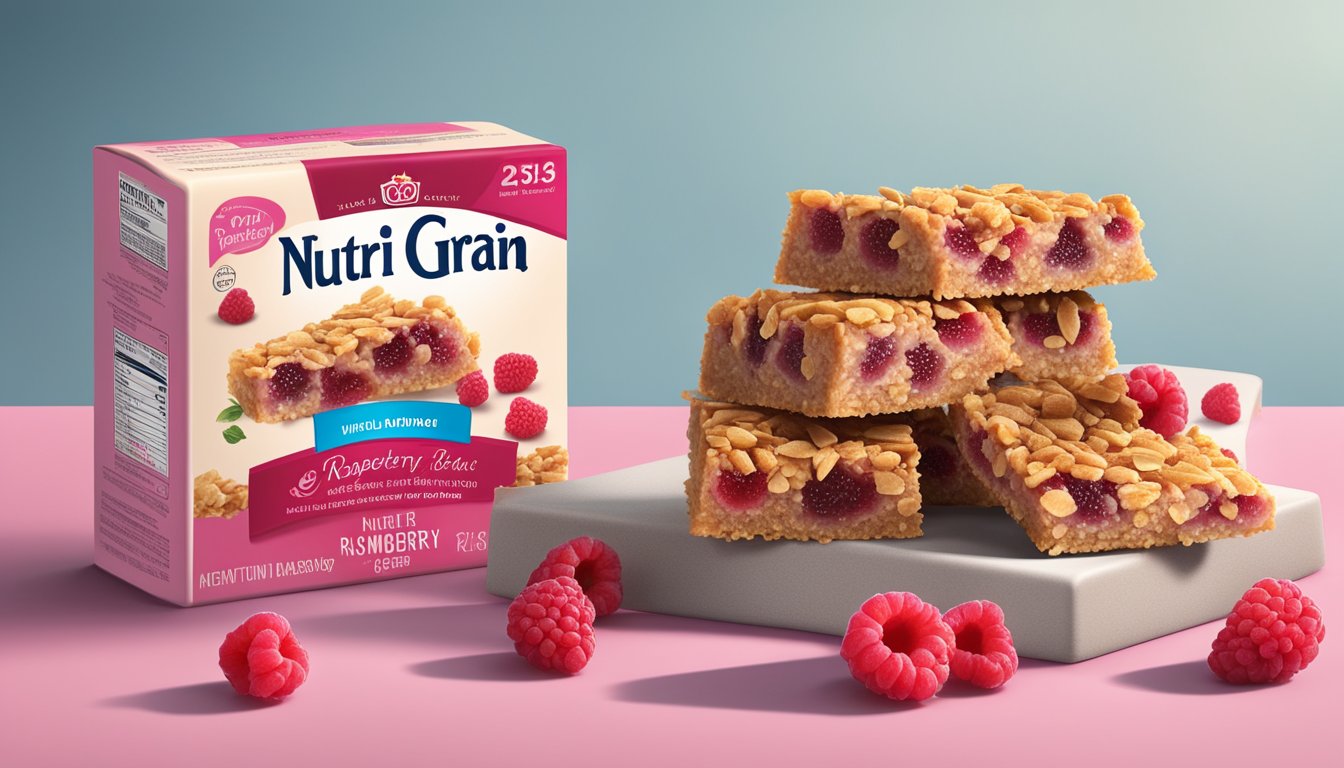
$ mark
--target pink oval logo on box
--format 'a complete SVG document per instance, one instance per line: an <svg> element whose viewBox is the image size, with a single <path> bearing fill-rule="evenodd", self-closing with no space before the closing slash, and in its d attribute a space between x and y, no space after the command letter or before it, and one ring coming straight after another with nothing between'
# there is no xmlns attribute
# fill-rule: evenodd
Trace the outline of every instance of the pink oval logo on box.
<svg viewBox="0 0 1344 768"><path fill-rule="evenodd" d="M210 220L209 261L211 267L226 254L239 254L251 252L265 245L276 232L283 228L285 221L285 211L275 202L265 198L246 196L230 199L219 206Z"/></svg>

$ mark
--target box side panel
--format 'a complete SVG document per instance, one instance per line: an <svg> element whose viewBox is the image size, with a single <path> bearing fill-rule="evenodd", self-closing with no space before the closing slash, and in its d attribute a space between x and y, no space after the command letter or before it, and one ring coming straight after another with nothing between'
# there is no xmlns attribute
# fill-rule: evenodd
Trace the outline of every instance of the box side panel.
<svg viewBox="0 0 1344 768"><path fill-rule="evenodd" d="M186 382L187 342L184 301L186 234L186 192L135 161L100 148L94 152L95 542L95 564L158 597L185 605L189 600L187 588L188 558L186 530L190 514L190 484L186 459Z"/></svg>

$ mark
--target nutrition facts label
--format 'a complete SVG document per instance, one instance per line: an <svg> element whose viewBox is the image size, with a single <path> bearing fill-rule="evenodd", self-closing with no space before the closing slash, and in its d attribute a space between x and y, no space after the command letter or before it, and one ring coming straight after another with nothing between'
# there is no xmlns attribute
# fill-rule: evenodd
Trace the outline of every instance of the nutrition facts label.
<svg viewBox="0 0 1344 768"><path fill-rule="evenodd" d="M166 477L168 473L168 358L164 353L114 328L114 437L116 449Z"/></svg>
<svg viewBox="0 0 1344 768"><path fill-rule="evenodd" d="M167 272L167 201L151 192L148 188L129 176L119 173L120 229L120 242L122 246L163 270Z"/></svg>

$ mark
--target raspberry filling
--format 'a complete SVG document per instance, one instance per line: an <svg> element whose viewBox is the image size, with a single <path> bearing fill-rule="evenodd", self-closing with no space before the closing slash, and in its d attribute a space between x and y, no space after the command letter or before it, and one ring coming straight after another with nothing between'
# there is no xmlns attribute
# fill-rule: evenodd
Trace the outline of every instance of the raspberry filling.
<svg viewBox="0 0 1344 768"><path fill-rule="evenodd" d="M1026 228L1018 225L1016 228L1000 239L1000 244L1004 245L1008 247L1012 255L1017 255L1029 244L1029 237Z"/></svg>
<svg viewBox="0 0 1344 768"><path fill-rule="evenodd" d="M918 469L921 479L943 479L951 476L955 470L956 462L952 449L941 443L922 445L920 449L921 456L919 462Z"/></svg>
<svg viewBox="0 0 1344 768"><path fill-rule="evenodd" d="M804 356L804 345L805 335L803 329L796 325L792 325L784 332L782 344L776 354L776 364L787 375L797 381L804 381L801 364Z"/></svg>
<svg viewBox="0 0 1344 768"><path fill-rule="evenodd" d="M1062 226L1057 240L1045 254L1044 261L1048 266L1069 269L1081 269L1089 265L1092 259L1091 249L1087 246L1083 229L1077 218L1068 218Z"/></svg>
<svg viewBox="0 0 1344 768"><path fill-rule="evenodd" d="M721 470L713 487L713 494L717 502L724 507L738 512L748 511L761 505L767 493L767 481L766 472L756 471L745 475L734 470Z"/></svg>
<svg viewBox="0 0 1344 768"><path fill-rule="evenodd" d="M985 258L977 272L977 276L984 281L994 285L1002 285L1013 279L1015 275L1015 267L1011 259L1001 260L991 255Z"/></svg>
<svg viewBox="0 0 1344 768"><path fill-rule="evenodd" d="M958 256L966 258L981 257L981 252L970 231L964 225L955 227L948 227L945 232L945 244L948 249Z"/></svg>
<svg viewBox="0 0 1344 768"><path fill-rule="evenodd" d="M1030 342L1038 346L1044 346L1044 340L1050 336L1063 336L1055 313L1030 313L1023 318L1023 330L1025 338ZM1094 323L1092 312L1079 312L1080 326L1074 345L1085 344L1090 338Z"/></svg>
<svg viewBox="0 0 1344 768"><path fill-rule="evenodd" d="M803 508L810 514L827 519L843 519L864 513L872 509L877 499L875 482L870 475L856 475L837 465L821 480L809 480L802 489Z"/></svg>
<svg viewBox="0 0 1344 768"><path fill-rule="evenodd" d="M824 254L830 254L838 252L843 245L844 234L839 214L823 208L817 209L812 213L810 223L810 236L812 248L816 252Z"/></svg>
<svg viewBox="0 0 1344 768"><path fill-rule="evenodd" d="M331 408L347 406L363 401L369 397L371 389L368 379L360 373L336 368L325 368L321 373L323 392L322 402L324 407Z"/></svg>
<svg viewBox="0 0 1344 768"><path fill-rule="evenodd" d="M942 372L944 361L942 355L930 348L927 343L921 343L916 347L906 352L906 360L912 372L910 381L912 389L918 391L923 389L934 383Z"/></svg>
<svg viewBox="0 0 1344 768"><path fill-rule="evenodd" d="M280 364L276 367L273 376L270 380L269 387L270 394L273 399L283 402L290 402L300 399L307 393L311 380L311 373L299 363L292 362Z"/></svg>
<svg viewBox="0 0 1344 768"><path fill-rule="evenodd" d="M870 339L860 366L861 377L866 381L871 381L881 378L888 369L896 351L896 341L893 335L879 338L875 337Z"/></svg>
<svg viewBox="0 0 1344 768"><path fill-rule="evenodd" d="M768 340L762 337L760 332L763 322L758 315L752 315L747 322L746 333L743 343L743 353L747 361L754 367L758 367L764 362Z"/></svg>
<svg viewBox="0 0 1344 768"><path fill-rule="evenodd" d="M1105 480L1094 481L1056 475L1040 485L1042 495L1045 491L1061 488L1065 489L1077 506L1075 514L1080 521L1097 521L1117 514L1119 507L1115 484Z"/></svg>
<svg viewBox="0 0 1344 768"><path fill-rule="evenodd" d="M899 261L899 254L897 249L889 247L889 243L892 237L899 229L899 225L895 220L883 218L876 218L864 226L860 233L861 252L868 261L878 267L889 269L897 268Z"/></svg>
<svg viewBox="0 0 1344 768"><path fill-rule="evenodd" d="M457 345L453 338L445 334L441 334L437 328L423 319L410 330L410 337L417 344L428 344L431 349L430 364L449 364L457 357L458 351Z"/></svg>
<svg viewBox="0 0 1344 768"><path fill-rule="evenodd" d="M1267 514L1268 502L1260 496L1254 496L1240 495L1233 500L1238 506L1237 522L1242 522L1250 520L1257 523Z"/></svg>
<svg viewBox="0 0 1344 768"><path fill-rule="evenodd" d="M1117 216L1104 226L1105 237L1114 242L1121 243L1129 241L1133 236L1135 229L1133 224L1128 218L1121 216Z"/></svg>
<svg viewBox="0 0 1344 768"><path fill-rule="evenodd" d="M400 371L408 365L412 358L413 348L409 335L403 331L396 334L393 339L373 350L372 355L376 370L380 373L392 373Z"/></svg>
<svg viewBox="0 0 1344 768"><path fill-rule="evenodd" d="M951 348L959 349L967 347L980 339L984 327L976 312L967 312L954 319L938 319L935 323L935 328L944 344Z"/></svg>

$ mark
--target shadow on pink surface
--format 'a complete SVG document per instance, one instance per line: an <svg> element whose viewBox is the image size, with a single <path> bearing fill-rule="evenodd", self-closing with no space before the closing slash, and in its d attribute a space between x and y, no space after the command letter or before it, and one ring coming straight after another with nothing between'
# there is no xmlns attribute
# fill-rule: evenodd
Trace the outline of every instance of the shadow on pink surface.
<svg viewBox="0 0 1344 768"><path fill-rule="evenodd" d="M1263 686L1241 686L1225 683L1214 677L1205 658L1189 661L1134 670L1113 677L1112 681L1122 686L1142 691L1167 694L1206 696L1213 695L1226 695L1256 691Z"/></svg>
<svg viewBox="0 0 1344 768"><path fill-rule="evenodd" d="M101 702L103 706L135 709L162 714L179 715L216 715L267 709L282 702L264 700L237 694L227 682L219 681L151 690L112 698Z"/></svg>
<svg viewBox="0 0 1344 768"><path fill-rule="evenodd" d="M537 669L526 663L513 650L452 657L411 664L407 668L412 674L437 679L506 682L528 682L535 683L563 681L569 678Z"/></svg>
<svg viewBox="0 0 1344 768"><path fill-rule="evenodd" d="M318 636L351 638L367 642L380 642L400 647L409 643L439 647L498 647L504 635L506 603L500 602L486 602L319 615L307 618L304 623L305 629Z"/></svg>

